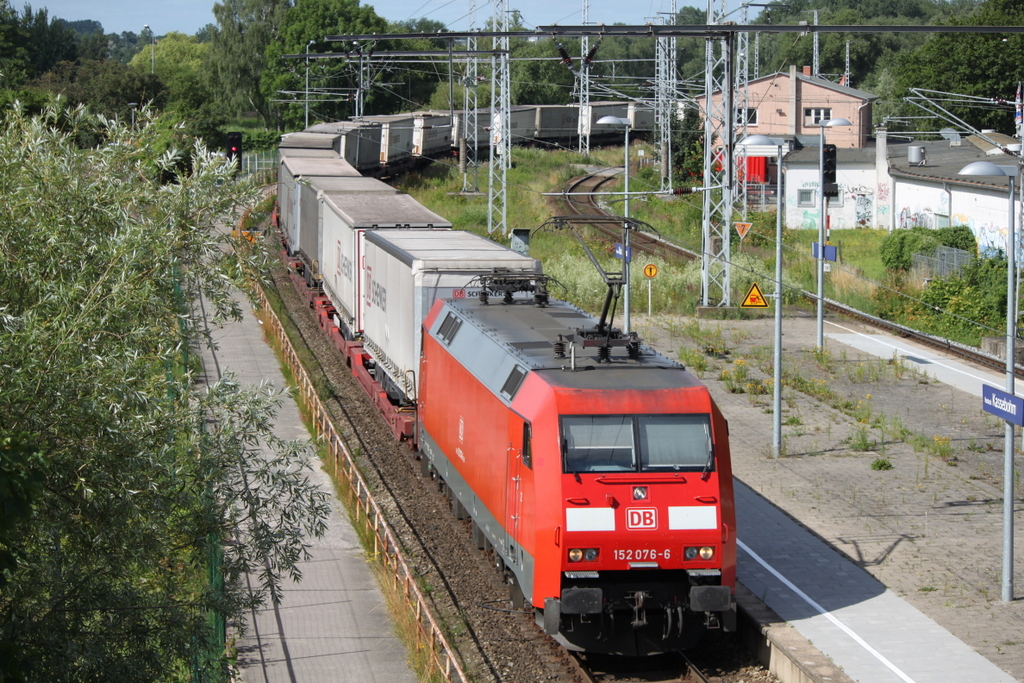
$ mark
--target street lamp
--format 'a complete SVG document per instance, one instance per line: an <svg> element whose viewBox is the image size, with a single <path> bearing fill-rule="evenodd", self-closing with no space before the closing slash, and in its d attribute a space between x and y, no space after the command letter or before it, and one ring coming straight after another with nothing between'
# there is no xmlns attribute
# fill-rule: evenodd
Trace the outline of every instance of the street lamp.
<svg viewBox="0 0 1024 683"><path fill-rule="evenodd" d="M624 201L624 216L627 220L630 216L629 174L629 135L632 122L627 118L608 115L602 117L595 122L599 125L623 125L625 130L625 143L624 154L625 158ZM630 334L630 303L629 248L629 220L623 224L623 268L624 290L624 334Z"/></svg>
<svg viewBox="0 0 1024 683"><path fill-rule="evenodd" d="M306 62L305 95L305 128L309 128L309 47L313 45L316 41L313 39L306 44L306 56L305 60Z"/></svg>
<svg viewBox="0 0 1024 683"><path fill-rule="evenodd" d="M976 161L959 170L959 175L974 176L1008 176L1009 190L1008 226L1006 247L1007 259L1006 353L1006 392L1014 396L1014 367L1016 327L1015 273L1016 267L1015 244L1015 182L1019 168L1019 159L1015 159L1018 166L1010 167L999 166L989 161ZM1004 430L1004 503L1003 507L1004 523L1002 577L1002 600L1008 602L1013 600L1014 456L1014 424L1006 420Z"/></svg>
<svg viewBox="0 0 1024 683"><path fill-rule="evenodd" d="M847 126L853 125L850 121L844 118L833 118L819 124L819 220L819 229L817 269L817 346L819 350L824 348L823 322L824 316L824 279L825 265L824 250L826 239L827 201L824 184L824 152L825 140L824 131L826 127Z"/></svg>
<svg viewBox="0 0 1024 683"><path fill-rule="evenodd" d="M773 441L772 448L774 457L780 457L782 453L781 415L782 367L782 313L783 291L783 179L782 172L785 138L772 138L760 134L748 136L736 144L744 149L749 156L756 147L774 147L777 160L776 221L775 304L773 401Z"/></svg>
<svg viewBox="0 0 1024 683"><path fill-rule="evenodd" d="M135 102L129 102L128 105L131 111L131 126L133 130L135 126L135 118L136 110L139 104Z"/></svg>
<svg viewBox="0 0 1024 683"><path fill-rule="evenodd" d="M144 29L149 30L151 37L151 74L155 74L155 35L148 24L144 25Z"/></svg>

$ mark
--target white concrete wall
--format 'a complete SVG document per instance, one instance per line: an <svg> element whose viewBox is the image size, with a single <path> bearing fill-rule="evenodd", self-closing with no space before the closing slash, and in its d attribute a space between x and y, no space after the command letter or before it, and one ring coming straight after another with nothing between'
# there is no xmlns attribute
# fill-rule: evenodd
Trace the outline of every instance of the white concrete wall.
<svg viewBox="0 0 1024 683"><path fill-rule="evenodd" d="M836 173L842 202L831 199L828 211L832 229L849 229L861 227L884 227L877 225L876 196L877 192L874 166L863 164L854 166L846 165ZM785 197L786 214L785 223L790 229L817 229L820 211L819 173L816 165L812 167L788 167L786 172ZM813 190L814 206L799 206L799 190Z"/></svg>
<svg viewBox="0 0 1024 683"><path fill-rule="evenodd" d="M964 187L952 187L949 203L951 225L966 225L970 227L975 236L981 255L987 255L999 251L1005 252L1007 243L1009 204L1007 192L994 190L990 191ZM1019 202L1015 202L1015 215L1020 216L1021 207ZM1019 248L1021 230L1020 226L1016 226Z"/></svg>

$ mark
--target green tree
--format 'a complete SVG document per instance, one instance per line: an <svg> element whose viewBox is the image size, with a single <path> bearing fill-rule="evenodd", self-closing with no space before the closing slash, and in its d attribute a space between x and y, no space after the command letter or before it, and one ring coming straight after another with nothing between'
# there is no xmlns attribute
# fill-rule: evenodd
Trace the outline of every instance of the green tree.
<svg viewBox="0 0 1024 683"><path fill-rule="evenodd" d="M259 269L254 257L229 257L218 223L258 195L254 185L232 182L233 170L197 145L189 172L179 170L174 155L156 153L156 132L145 119L137 127L54 105L37 118L9 110L0 126L0 183L7 208L0 216L0 255L19 267L0 269L0 355L4 360L4 391L0 393L0 473L24 468L38 472L38 487L28 482L0 493L7 500L29 500L32 512L0 519L0 544L16 537L15 562L0 593L0 672L32 681L145 681L178 679L196 662L221 672L223 651L207 656L215 635L207 617L238 618L277 589L305 554L307 534L320 532L327 512L326 494L308 483L308 446L277 441L269 431L274 395L242 389L229 378L202 389L196 385L194 345L210 341L197 302L223 318L241 315L229 285L238 268ZM207 581L209 566L220 566L224 583ZM173 168L177 182L165 186L155 180ZM258 589L250 594L242 579L254 577ZM79 141L92 137L102 143L85 149Z"/></svg>
<svg viewBox="0 0 1024 683"><path fill-rule="evenodd" d="M72 102L87 105L95 111L111 117L131 118L130 103L142 104L153 103L161 107L164 103L164 87L159 78L146 71L135 69L114 60L83 60L78 63L63 62L35 82L37 87L48 92L62 95Z"/></svg>
<svg viewBox="0 0 1024 683"><path fill-rule="evenodd" d="M894 67L897 94L902 96L912 87L990 98L1013 100L1016 83L1024 79L1024 67L1017 56L1024 50L1024 36L1012 34L934 34L920 48L899 58ZM973 10L949 19L948 24L965 26L1018 25L1024 20L1024 6L1018 0L988 0ZM965 108L946 104L950 111L977 128L993 128L1006 133L1013 133L1012 104L1004 107ZM929 130L935 130L935 121L921 123Z"/></svg>
<svg viewBox="0 0 1024 683"><path fill-rule="evenodd" d="M269 103L262 93L261 80L266 64L266 52L269 45L278 38L279 29L291 4L290 0L225 0L214 4L213 11L217 24L207 56L207 65L218 100L233 114L240 115L247 111L254 111L267 123L270 118Z"/></svg>
<svg viewBox="0 0 1024 683"><path fill-rule="evenodd" d="M329 52L333 47L321 40L325 35L349 33L384 33L388 23L376 14L371 6L361 6L357 0L299 0L285 14L276 37L268 44L265 54L266 68L262 76L262 97L267 101L279 98L302 100L305 80L305 60L285 60L282 55L306 53L307 45L310 52ZM311 63L311 87L356 87L359 78L355 60L326 60ZM304 117L304 102L281 109L281 115L290 128L300 127ZM341 118L341 108L330 102L316 105L316 111L330 119ZM371 104L377 91L370 86L366 103ZM371 85L376 78L372 77L364 81L364 87ZM348 70L348 78L337 72L340 68ZM374 76L381 76L380 70L374 70ZM337 83L344 77L345 85ZM301 93L296 96L287 93ZM373 109L368 106L368 113Z"/></svg>
<svg viewBox="0 0 1024 683"><path fill-rule="evenodd" d="M58 63L64 61L74 61L77 57L77 44L75 32L64 20L57 18L50 20L47 9L33 10L31 6L26 4L19 21L24 42L29 76L37 76L51 69Z"/></svg>
<svg viewBox="0 0 1024 683"><path fill-rule="evenodd" d="M155 65L155 72L165 90L162 100L166 109L174 112L181 121L193 126L190 132L212 142L212 132L223 124L224 116L214 100L205 68L210 43L202 43L195 37L172 31L157 42L152 57L146 49L135 55L128 65L142 73L146 73Z"/></svg>

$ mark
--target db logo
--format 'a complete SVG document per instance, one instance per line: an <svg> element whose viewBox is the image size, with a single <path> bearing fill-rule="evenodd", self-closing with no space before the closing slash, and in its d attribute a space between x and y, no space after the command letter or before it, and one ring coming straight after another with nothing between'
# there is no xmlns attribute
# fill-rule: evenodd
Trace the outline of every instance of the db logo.
<svg viewBox="0 0 1024 683"><path fill-rule="evenodd" d="M456 288L458 289L453 289L452 294L454 299L462 299L466 298L466 290L462 288Z"/></svg>
<svg viewBox="0 0 1024 683"><path fill-rule="evenodd" d="M626 510L626 525L627 529L657 529L657 511L653 508L632 508Z"/></svg>

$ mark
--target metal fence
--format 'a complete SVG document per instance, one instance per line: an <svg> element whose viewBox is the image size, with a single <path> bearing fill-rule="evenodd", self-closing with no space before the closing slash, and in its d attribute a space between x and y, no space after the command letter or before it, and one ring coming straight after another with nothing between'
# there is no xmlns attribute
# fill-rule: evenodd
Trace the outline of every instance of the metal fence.
<svg viewBox="0 0 1024 683"><path fill-rule="evenodd" d="M468 683L469 679L463 669L454 649L445 636L438 619L433 615L431 605L419 587L416 574L407 562L396 534L387 521L356 465L354 455L335 427L311 380L262 290L257 287L257 291L261 313L270 324L265 327L277 341L298 387L298 397L312 416L318 438L327 445L333 464L334 473L354 509L353 524L362 524L373 543L371 558L380 561L391 575L392 590L403 595L416 626L416 653L426 654L426 673L433 680L441 680L447 683Z"/></svg>
<svg viewBox="0 0 1024 683"><path fill-rule="evenodd" d="M242 164L241 173L245 175L263 172L273 172L276 177L276 169L278 161L278 154L276 150L265 150L254 152L246 152L242 154Z"/></svg>
<svg viewBox="0 0 1024 683"><path fill-rule="evenodd" d="M976 257L973 253L955 248L939 246L931 254L921 253L912 255L912 267L914 271L929 279L940 278L945 278L959 273L965 265Z"/></svg>

